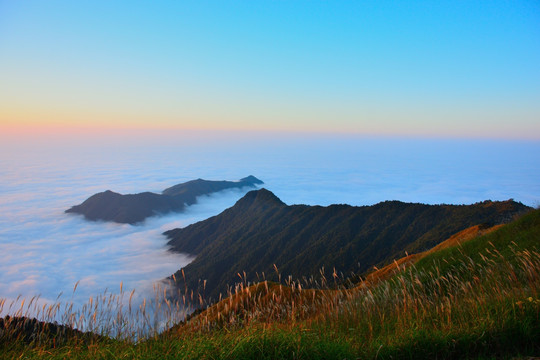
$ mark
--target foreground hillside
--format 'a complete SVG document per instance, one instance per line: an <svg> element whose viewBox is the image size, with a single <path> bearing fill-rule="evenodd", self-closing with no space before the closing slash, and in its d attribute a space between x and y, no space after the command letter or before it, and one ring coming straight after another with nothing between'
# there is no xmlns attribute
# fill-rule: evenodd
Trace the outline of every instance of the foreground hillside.
<svg viewBox="0 0 540 360"><path fill-rule="evenodd" d="M375 281L362 281L354 288L340 289L304 289L295 281L285 285L266 282L250 286L239 286L236 294L164 333L134 344L133 339L115 340L100 338L85 340L75 337L71 344L55 346L47 342L0 341L0 353L3 358L156 359L487 359L495 358L524 359L540 355L540 210L536 210L509 224L498 228L474 227L448 238L438 248L397 261L393 268Z"/></svg>
<svg viewBox="0 0 540 360"><path fill-rule="evenodd" d="M512 200L500 202L487 201L471 205L430 205L389 201L370 206L333 205L328 207L300 205L288 206L267 189L249 192L232 207L218 215L187 227L166 232L172 250L198 256L195 260L173 275L178 287L190 291L200 292L205 299L216 300L220 294L226 295L235 283L259 281L263 278L279 282L275 267L283 278L308 279L325 268L324 276L332 278L335 271L341 278L356 274L363 274L374 266L385 265L394 259L402 257L406 252L413 253L428 249L454 234L471 226L481 224L494 225L509 222L517 215L531 209ZM302 285L313 286L309 281Z"/></svg>

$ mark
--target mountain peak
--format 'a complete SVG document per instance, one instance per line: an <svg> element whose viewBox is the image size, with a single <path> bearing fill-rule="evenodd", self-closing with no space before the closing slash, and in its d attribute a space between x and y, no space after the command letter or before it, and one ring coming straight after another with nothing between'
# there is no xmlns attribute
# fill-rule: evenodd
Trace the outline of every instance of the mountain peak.
<svg viewBox="0 0 540 360"><path fill-rule="evenodd" d="M279 198L270 191L264 188L260 188L262 189L249 191L248 193L235 204L235 207L246 207L244 208L255 206L259 207L282 206L287 206Z"/></svg>
<svg viewBox="0 0 540 360"><path fill-rule="evenodd" d="M240 178L240 182L244 182L254 184L260 185L265 183L264 182L252 175L250 175L248 176L241 179Z"/></svg>

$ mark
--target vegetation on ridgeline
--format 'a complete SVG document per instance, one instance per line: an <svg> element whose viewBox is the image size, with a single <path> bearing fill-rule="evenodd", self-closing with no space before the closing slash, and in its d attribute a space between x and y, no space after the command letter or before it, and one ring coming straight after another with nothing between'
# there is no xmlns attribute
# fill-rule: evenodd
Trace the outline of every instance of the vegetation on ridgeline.
<svg viewBox="0 0 540 360"><path fill-rule="evenodd" d="M535 210L507 225L493 229L480 227L471 228L452 237L433 250L398 260L391 266L379 269L354 287L333 289L334 278L320 278L317 289L304 289L302 282L288 280L286 284L266 282L251 285L241 282L228 297L164 332L146 331L146 337L134 333L127 313L117 321L106 317L107 311L89 307L79 320L86 321L98 318L95 329L100 329L100 321L105 322L103 329L118 329L109 336L84 337L80 332L73 331L59 342L28 340L15 329L4 326L0 331L0 358L57 359L69 358L84 359L377 359L488 359L492 358L525 359L540 355L540 210ZM151 328L161 327L162 320L153 321L148 314L143 317ZM174 307L163 305L161 309L174 316ZM3 301L0 311L8 305ZM132 313L142 314L140 309Z"/></svg>
<svg viewBox="0 0 540 360"><path fill-rule="evenodd" d="M169 244L174 251L196 255L193 261L174 274L179 289L194 290L196 300L200 295L212 303L238 281L241 273L243 282L253 282L266 280L279 281L274 265L278 267L282 279L306 279L302 286L312 287L317 286L309 281L323 269L325 277L334 280L336 272L340 279L347 279L353 274L364 274L374 266L384 266L407 253L416 253L427 250L456 233L472 226L480 224L495 225L510 222L514 217L532 209L516 201L486 201L470 205L432 205L388 201L369 206L332 205L327 207L299 205L288 206L267 189L262 189L248 193L233 206L216 216L180 229L169 230L165 233L170 239Z"/></svg>

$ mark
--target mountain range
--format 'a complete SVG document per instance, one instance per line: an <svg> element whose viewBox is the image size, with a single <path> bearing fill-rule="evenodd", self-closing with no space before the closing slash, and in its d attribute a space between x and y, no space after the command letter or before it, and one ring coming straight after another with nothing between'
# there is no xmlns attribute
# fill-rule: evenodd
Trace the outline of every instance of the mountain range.
<svg viewBox="0 0 540 360"><path fill-rule="evenodd" d="M278 271L281 278L304 279L316 276L348 278L354 274L362 274L376 266L382 266L409 253L421 252L434 246L458 232L475 225L491 226L508 222L531 208L513 200L501 201L486 201L470 205L432 205L387 201L370 206L331 205L326 207L301 205L288 206L266 188L249 192L232 207L213 217L186 227L165 232L171 251L196 255L195 260L170 277L179 289L191 290L202 295L210 302L227 293L237 282L252 282L263 279L279 281Z"/></svg>
<svg viewBox="0 0 540 360"><path fill-rule="evenodd" d="M64 212L84 215L86 219L94 221L99 220L133 224L139 223L151 216L172 212L182 212L186 206L195 204L198 196L207 195L227 189L238 188L254 188L264 182L251 175L236 181L214 181L198 179L175 185L164 190L159 194L148 192L122 195L109 190L92 195L82 203L72 207Z"/></svg>

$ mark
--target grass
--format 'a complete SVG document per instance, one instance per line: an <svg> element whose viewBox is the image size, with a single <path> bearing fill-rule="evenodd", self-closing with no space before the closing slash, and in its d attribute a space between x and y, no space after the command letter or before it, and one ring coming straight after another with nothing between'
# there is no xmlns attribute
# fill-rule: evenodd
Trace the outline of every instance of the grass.
<svg viewBox="0 0 540 360"><path fill-rule="evenodd" d="M135 309L122 303L128 296L117 298L111 295L94 299L84 312L70 313L68 308L52 307L48 312L62 313L68 324L78 326L85 325L102 336L73 331L58 332L57 337L49 336L41 329L42 338L25 339L19 325L0 332L0 358L57 359L379 359L460 359L525 358L540 355L540 210L536 210L512 223L483 236L471 238L457 246L441 248L417 257L412 261L397 261L396 271L387 274L377 282L365 282L354 288L333 290L321 286L317 289L304 289L300 282L290 281L285 285L267 282L253 285L239 284L227 298L168 331L158 332L163 323L167 326L178 323L180 307L157 299ZM23 310L13 315L25 315ZM0 308L9 305L0 302ZM145 330L138 328L142 322ZM29 309L26 302L22 309Z"/></svg>

